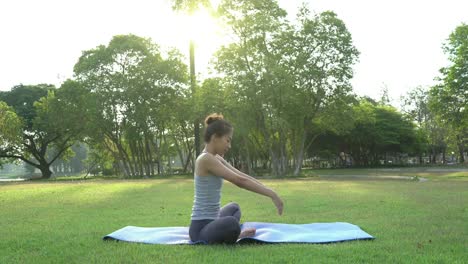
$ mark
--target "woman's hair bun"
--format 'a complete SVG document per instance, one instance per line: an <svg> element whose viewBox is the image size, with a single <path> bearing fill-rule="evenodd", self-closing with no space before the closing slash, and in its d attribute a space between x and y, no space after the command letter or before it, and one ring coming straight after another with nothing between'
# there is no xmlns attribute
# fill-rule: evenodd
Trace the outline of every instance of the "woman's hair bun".
<svg viewBox="0 0 468 264"><path fill-rule="evenodd" d="M209 115L205 118L205 126L207 126L215 121L219 120L223 120L224 118L225 117L221 114L214 113Z"/></svg>

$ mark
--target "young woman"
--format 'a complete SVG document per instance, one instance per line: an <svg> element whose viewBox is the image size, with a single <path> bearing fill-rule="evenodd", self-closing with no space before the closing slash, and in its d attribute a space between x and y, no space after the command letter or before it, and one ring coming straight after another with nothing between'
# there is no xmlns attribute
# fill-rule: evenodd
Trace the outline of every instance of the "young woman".
<svg viewBox="0 0 468 264"><path fill-rule="evenodd" d="M268 188L254 178L239 171L223 159L224 154L230 149L233 132L233 127L224 119L222 115L212 114L205 118L205 132L204 136L205 148L196 160L194 176L195 188L194 202L191 217L191 224L189 230L190 239L195 242L202 240L210 244L221 243L234 243L238 240L236 239L255 235L255 229L246 229L241 234L240 225L241 211L238 203L230 203L220 208L221 187L224 179L241 188L263 195L270 197L277 208L278 214L281 215L283 210L283 203L279 196L272 190Z"/></svg>

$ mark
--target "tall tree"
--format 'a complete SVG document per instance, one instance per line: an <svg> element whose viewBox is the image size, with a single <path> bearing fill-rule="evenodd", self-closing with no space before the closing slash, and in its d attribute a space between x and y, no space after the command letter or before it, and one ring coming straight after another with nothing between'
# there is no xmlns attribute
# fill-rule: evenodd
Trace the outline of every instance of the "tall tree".
<svg viewBox="0 0 468 264"><path fill-rule="evenodd" d="M173 4L173 8L174 10L185 11L191 14L193 13L201 8L207 8L211 7L211 2L208 0L172 0Z"/></svg>
<svg viewBox="0 0 468 264"><path fill-rule="evenodd" d="M289 49L293 51L287 56L294 59L290 72L294 78L297 99L295 104L302 106L294 113L299 116L299 122L292 127L301 129L295 157L296 161L295 176L300 172L305 150L312 142L307 142L307 134L313 133L318 128L314 124L321 120L320 124L340 130L340 126L348 127L346 110L352 101L350 80L353 75L352 65L357 61L359 53L352 43L352 38L343 21L339 19L335 13L328 11L312 16L308 8L304 5L298 14L297 20L300 22L293 34L293 40ZM330 120L341 121L331 123Z"/></svg>
<svg viewBox="0 0 468 264"><path fill-rule="evenodd" d="M217 54L216 69L225 76L225 84L231 92L232 99L240 111L232 114L240 117L236 125L249 121L251 130L250 136L252 142L262 142L261 148L266 150L271 159L272 171L274 175L285 174L287 162L285 146L288 126L284 114L286 104L282 103L286 98L288 79L283 68L278 64L281 52L275 48L273 43L277 40L280 33L287 26L285 18L287 13L278 6L277 1L273 0L242 1L238 0L221 1L219 9L222 18L230 28L235 42L221 48Z"/></svg>
<svg viewBox="0 0 468 264"><path fill-rule="evenodd" d="M107 46L101 45L94 49L85 51L74 68L76 79L93 95L89 99L91 103L90 108L92 112L88 134L92 142L104 145L118 163L125 175L130 177L155 175L155 164L158 174L162 169L162 162L166 154L161 150L168 142L164 139L173 116L173 110L179 108L178 101L187 98L187 66L181 62L181 55L174 50L163 54L158 46L149 39L143 38L133 35L120 35L114 37Z"/></svg>
<svg viewBox="0 0 468 264"><path fill-rule="evenodd" d="M429 154L429 161L435 164L437 155L445 150L447 146L448 130L437 119L429 104L431 100L430 90L421 86L419 86L407 92L406 96L402 97L402 110L405 115L417 125L418 129L418 138L421 148L418 154L420 163L423 163L423 154Z"/></svg>
<svg viewBox="0 0 468 264"><path fill-rule="evenodd" d="M289 161L294 160L294 174L299 174L306 149L312 143L307 140L307 134L320 131L314 123L325 125L331 116L325 117L329 113L341 113L330 109L346 106L351 87L349 81L352 76L352 65L357 59L358 52L352 44L352 39L343 22L331 11L312 16L306 6L300 9L296 24L290 24L286 19L286 12L278 6L277 1L271 0L243 1L229 0L222 2L220 6L222 16L232 30L235 42L222 48L217 54L216 68L225 76L226 84L234 89L231 95L241 107L241 123L251 119L251 138L256 138L251 142L262 142L262 148L266 148L270 158L273 175L284 175L290 167Z"/></svg>
<svg viewBox="0 0 468 264"><path fill-rule="evenodd" d="M455 135L459 152L459 162L465 162L466 143L468 144L468 61L468 25L462 24L455 29L450 35L443 47L444 52L448 55L450 65L440 70L441 74L440 83L431 88L431 107L438 116L441 122L450 127Z"/></svg>
<svg viewBox="0 0 468 264"><path fill-rule="evenodd" d="M13 153L9 153L10 158L6 156L7 152L6 150L13 149L22 144L22 131L23 125L22 121L19 117L15 112L13 108L9 106L4 102L0 100L0 146L1 150L0 154L0 165L3 160L1 158L8 158L9 161L13 158Z"/></svg>
<svg viewBox="0 0 468 264"><path fill-rule="evenodd" d="M74 108L79 100L79 98L71 97L67 95L67 88L55 90L52 85L25 86L21 85L13 88L9 93L5 93L2 99L6 101L16 113L21 121L21 141L10 141L10 144L1 146L0 153L0 157L19 159L40 170L43 178L50 178L52 174L49 166L66 151L77 140L81 137L83 116L86 111L83 109L81 104ZM48 155L51 150L55 151L52 155ZM64 86L69 85L65 82Z"/></svg>
<svg viewBox="0 0 468 264"><path fill-rule="evenodd" d="M355 164L359 166L379 165L382 159L386 165L388 155L399 157L403 153L416 153L421 148L417 130L413 123L394 108L390 106L375 104L364 99L352 108L352 116L354 123L354 127L342 135L344 139L340 140L345 142L346 148L352 156Z"/></svg>
<svg viewBox="0 0 468 264"><path fill-rule="evenodd" d="M214 11L209 0L172 0L173 4L173 10L184 12L191 17L194 13L202 8L207 8L212 14ZM192 94L192 98L195 97L197 86L195 67L195 44L192 38L189 43L189 54L190 76L190 82ZM194 144L195 156L198 156L200 153L201 142L200 141L200 116L195 116L193 126L194 130ZM185 26L190 27L190 24Z"/></svg>

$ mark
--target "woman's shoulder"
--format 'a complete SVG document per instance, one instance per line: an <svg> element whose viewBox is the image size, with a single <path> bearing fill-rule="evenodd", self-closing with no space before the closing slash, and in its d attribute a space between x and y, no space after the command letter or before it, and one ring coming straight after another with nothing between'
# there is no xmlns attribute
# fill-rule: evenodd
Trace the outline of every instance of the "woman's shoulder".
<svg viewBox="0 0 468 264"><path fill-rule="evenodd" d="M208 153L201 153L197 158L195 162L195 166L196 170L197 171L202 173L207 171L207 168L210 161L211 160L215 157L214 156ZM200 175L200 173L196 173L199 175Z"/></svg>
<svg viewBox="0 0 468 264"><path fill-rule="evenodd" d="M208 153L204 152L202 153L200 153L196 160L196 162L205 162L205 161L210 159L214 157L214 156Z"/></svg>
<svg viewBox="0 0 468 264"><path fill-rule="evenodd" d="M206 153L201 153L198 157L195 162L196 171L203 173L206 173L210 170L207 168L214 165L215 167L217 163L218 165L220 160L219 157L221 156L215 155L208 153L204 152Z"/></svg>

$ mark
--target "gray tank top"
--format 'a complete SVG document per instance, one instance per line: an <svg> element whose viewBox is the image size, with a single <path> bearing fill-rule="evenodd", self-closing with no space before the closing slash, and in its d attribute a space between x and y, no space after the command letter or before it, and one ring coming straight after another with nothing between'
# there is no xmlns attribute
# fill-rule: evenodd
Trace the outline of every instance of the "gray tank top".
<svg viewBox="0 0 468 264"><path fill-rule="evenodd" d="M194 175L194 201L192 209L191 219L194 220L212 219L216 219L219 217L221 190L223 183L223 178L221 177L211 175L207 176L202 176Z"/></svg>

